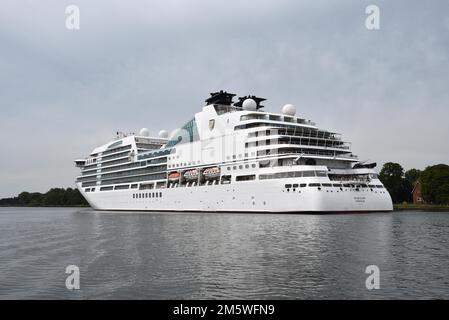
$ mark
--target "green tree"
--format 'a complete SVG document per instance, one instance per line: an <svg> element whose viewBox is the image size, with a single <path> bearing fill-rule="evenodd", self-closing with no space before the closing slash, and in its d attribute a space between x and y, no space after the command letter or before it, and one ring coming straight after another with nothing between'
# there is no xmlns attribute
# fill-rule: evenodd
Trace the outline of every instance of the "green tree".
<svg viewBox="0 0 449 320"><path fill-rule="evenodd" d="M380 179L389 192L391 196L394 203L399 203L410 199L410 194L411 190L407 186L406 181L404 177L404 170L400 164L391 162L387 162L389 163L385 163L379 174Z"/></svg>
<svg viewBox="0 0 449 320"><path fill-rule="evenodd" d="M63 206L64 204L64 200L65 190L60 188L52 188L44 195L43 204L43 205L50 206Z"/></svg>
<svg viewBox="0 0 449 320"><path fill-rule="evenodd" d="M404 175L405 179L412 185L414 185L418 180L421 173L421 170L417 169L411 169L407 171L406 171Z"/></svg>
<svg viewBox="0 0 449 320"><path fill-rule="evenodd" d="M6 206L10 205L15 206L88 206L87 202L81 194L78 189L69 188L65 189L61 188L51 188L48 192L44 194L37 192L32 193L26 192L20 193L17 197L11 198L0 199L0 205Z"/></svg>
<svg viewBox="0 0 449 320"><path fill-rule="evenodd" d="M416 182L417 182L420 176L421 172L421 170L417 169L411 169L407 171L406 171L404 175L405 180L404 184L408 195L407 201L412 201L412 192Z"/></svg>
<svg viewBox="0 0 449 320"><path fill-rule="evenodd" d="M429 166L421 173L420 178L420 182L422 186L422 191L424 200L429 203L436 204L449 204L449 166L444 164L437 164L439 165Z"/></svg>
<svg viewBox="0 0 449 320"><path fill-rule="evenodd" d="M17 198L17 201L19 205L28 205L31 199L31 196L29 192L23 192L19 194Z"/></svg>

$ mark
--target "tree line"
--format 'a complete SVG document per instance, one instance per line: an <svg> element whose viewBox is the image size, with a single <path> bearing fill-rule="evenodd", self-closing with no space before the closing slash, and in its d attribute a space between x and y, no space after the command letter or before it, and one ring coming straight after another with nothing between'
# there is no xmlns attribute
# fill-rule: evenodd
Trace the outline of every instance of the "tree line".
<svg viewBox="0 0 449 320"><path fill-rule="evenodd" d="M67 189L61 188L51 188L48 192L44 193L34 192L22 192L16 197L0 199L0 206L37 206L35 207L44 206L88 206L87 202L81 194L78 189L68 188Z"/></svg>
<svg viewBox="0 0 449 320"><path fill-rule="evenodd" d="M379 178L387 189L391 196L394 203L411 202L412 200L412 192L415 185L418 181L421 185L423 200L427 203L441 205L449 205L449 166L444 164L440 164L426 167L424 170L412 169L405 171L401 165L397 163L389 162L384 164L379 174Z"/></svg>

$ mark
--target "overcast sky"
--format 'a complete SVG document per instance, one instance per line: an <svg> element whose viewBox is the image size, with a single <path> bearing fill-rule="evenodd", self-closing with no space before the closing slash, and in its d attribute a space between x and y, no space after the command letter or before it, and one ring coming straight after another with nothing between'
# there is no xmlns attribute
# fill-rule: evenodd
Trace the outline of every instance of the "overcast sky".
<svg viewBox="0 0 449 320"><path fill-rule="evenodd" d="M3 0L0 5L0 197L12 196L24 190L45 192L51 187L74 187L74 180L79 171L73 164L73 159L85 156L95 147L111 140L117 130L135 132L147 126L154 135L161 129L171 130L180 126L200 110L209 92L222 89L242 95L253 94L267 98L266 110L278 112L284 103L295 103L299 116L315 121L320 127L341 132L344 140L351 141L353 150L362 160L399 162L407 169L449 162L449 1L304 1L292 0L224 1L198 0L190 1L82 0ZM380 30L370 31L365 26L365 7L374 3L380 7ZM67 30L65 8L71 4L78 5L80 10L80 30Z"/></svg>

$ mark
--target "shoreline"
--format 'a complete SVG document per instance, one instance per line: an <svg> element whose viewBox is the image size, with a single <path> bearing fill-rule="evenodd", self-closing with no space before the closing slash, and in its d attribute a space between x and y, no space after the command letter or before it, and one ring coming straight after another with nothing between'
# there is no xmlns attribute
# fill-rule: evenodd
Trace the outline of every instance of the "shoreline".
<svg viewBox="0 0 449 320"><path fill-rule="evenodd" d="M393 207L393 211L403 211L407 210L414 211L445 211L449 212L449 206L438 205L424 204L394 204Z"/></svg>
<svg viewBox="0 0 449 320"><path fill-rule="evenodd" d="M0 205L0 208L5 208L9 207L16 208L91 208L90 206L82 205L66 205L68 206L60 205L49 205L45 206L41 205L32 206L28 205Z"/></svg>
<svg viewBox="0 0 449 320"><path fill-rule="evenodd" d="M393 204L393 212L408 211L423 211L444 212L449 212L449 206L433 205L428 205L406 204ZM14 208L91 208L90 206L80 205L63 206L53 205L44 206L40 205L39 206L9 205L0 205L0 208L9 208L7 207Z"/></svg>

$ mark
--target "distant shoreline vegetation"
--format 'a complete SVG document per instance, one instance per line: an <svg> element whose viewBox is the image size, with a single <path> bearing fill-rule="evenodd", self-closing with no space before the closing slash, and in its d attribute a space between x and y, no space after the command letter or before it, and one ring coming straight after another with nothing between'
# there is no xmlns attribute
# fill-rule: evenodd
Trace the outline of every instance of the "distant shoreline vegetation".
<svg viewBox="0 0 449 320"><path fill-rule="evenodd" d="M439 164L426 167L423 171L416 169L412 169L405 171L400 164L391 162L386 162L379 173L379 178L389 192L396 208L404 207L413 202L413 189L418 182L422 189L422 198L423 202L421 206L415 206L423 208L423 205L439 207L444 206L449 207L449 166L445 164ZM412 204L407 207L413 210Z"/></svg>
<svg viewBox="0 0 449 320"><path fill-rule="evenodd" d="M397 211L411 210L416 211L445 211L445 212L449 211L449 206L445 205L424 204L404 203L400 204L394 204L394 210Z"/></svg>
<svg viewBox="0 0 449 320"><path fill-rule="evenodd" d="M51 188L47 193L31 192L22 192L16 197L0 199L0 206L5 207L5 206L42 207L88 207L89 205L81 194L78 189L68 188L67 189L61 188Z"/></svg>

